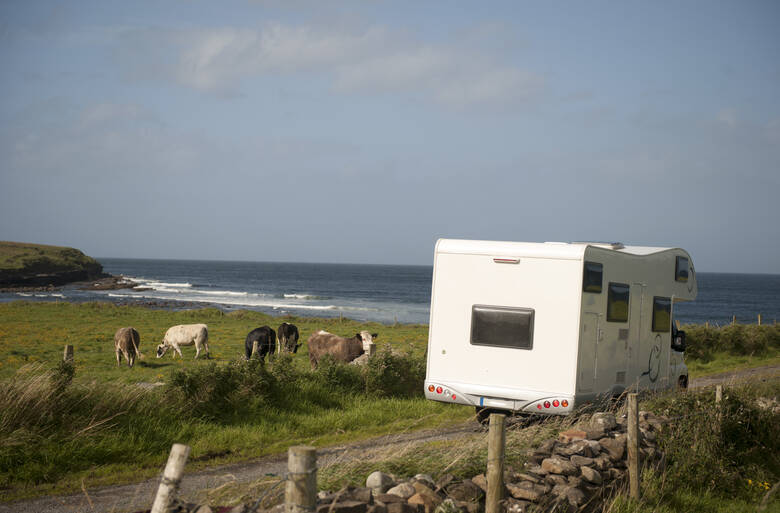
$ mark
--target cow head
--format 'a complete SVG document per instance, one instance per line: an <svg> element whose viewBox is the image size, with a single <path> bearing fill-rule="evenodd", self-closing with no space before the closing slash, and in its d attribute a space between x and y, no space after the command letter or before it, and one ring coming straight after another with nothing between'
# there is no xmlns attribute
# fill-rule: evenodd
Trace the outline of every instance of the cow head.
<svg viewBox="0 0 780 513"><path fill-rule="evenodd" d="M379 336L376 333L372 334L367 331L362 331L356 334L356 339L362 341L364 351L368 351L369 344L373 343L373 339L377 338Z"/></svg>
<svg viewBox="0 0 780 513"><path fill-rule="evenodd" d="M166 344L162 343L157 346L156 355L157 358L161 358L166 353L169 348Z"/></svg>

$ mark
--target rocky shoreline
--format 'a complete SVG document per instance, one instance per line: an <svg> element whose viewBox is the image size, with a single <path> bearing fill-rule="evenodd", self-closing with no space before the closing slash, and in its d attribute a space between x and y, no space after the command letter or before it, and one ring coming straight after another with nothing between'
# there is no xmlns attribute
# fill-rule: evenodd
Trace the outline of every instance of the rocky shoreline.
<svg viewBox="0 0 780 513"><path fill-rule="evenodd" d="M85 280L81 279L70 281L63 281L64 279L60 274L58 279L52 279L50 283L46 284L30 284L26 283L10 284L5 284L0 287L0 292L6 293L23 292L51 292L60 291L66 286L75 286L81 290L109 290L134 289L136 283L129 280L123 276L116 276L102 273L99 277ZM39 279L44 280L43 276L54 276L52 275L42 275Z"/></svg>

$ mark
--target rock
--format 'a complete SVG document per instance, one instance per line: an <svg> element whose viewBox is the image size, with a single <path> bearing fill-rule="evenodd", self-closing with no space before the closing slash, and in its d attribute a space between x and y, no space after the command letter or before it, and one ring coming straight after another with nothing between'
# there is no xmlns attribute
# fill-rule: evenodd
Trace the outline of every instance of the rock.
<svg viewBox="0 0 780 513"><path fill-rule="evenodd" d="M601 475L598 471L587 466L581 466L580 469L583 478L587 481L594 484L601 484L603 480Z"/></svg>
<svg viewBox="0 0 780 513"><path fill-rule="evenodd" d="M450 485L446 490L447 495L454 500L466 502L476 502L480 500L484 497L484 493L481 488L470 480L464 480L463 482Z"/></svg>
<svg viewBox="0 0 780 513"><path fill-rule="evenodd" d="M412 484L416 492L419 494L434 496L441 500L431 486L429 486L422 481L416 481L412 483Z"/></svg>
<svg viewBox="0 0 780 513"><path fill-rule="evenodd" d="M529 509L533 503L529 501L515 499L510 497L504 500L504 506L506 513L527 513L530 511Z"/></svg>
<svg viewBox="0 0 780 513"><path fill-rule="evenodd" d="M513 482L522 481L529 481L533 483L537 484L541 482L540 478L529 473L516 473L512 476L515 478Z"/></svg>
<svg viewBox="0 0 780 513"><path fill-rule="evenodd" d="M408 504L413 505L423 505L425 513L433 513L442 501L439 497L432 493L432 494L417 493L408 499Z"/></svg>
<svg viewBox="0 0 780 513"><path fill-rule="evenodd" d="M616 468L610 468L605 472L607 472L610 478L611 479L616 480L621 479L624 477L625 473L624 471Z"/></svg>
<svg viewBox="0 0 780 513"><path fill-rule="evenodd" d="M551 486L554 486L560 484L566 484L567 480L565 476L554 474L548 474L544 479L545 483Z"/></svg>
<svg viewBox="0 0 780 513"><path fill-rule="evenodd" d="M608 455L602 455L594 459L594 465L597 470L603 471L611 467L611 462Z"/></svg>
<svg viewBox="0 0 780 513"><path fill-rule="evenodd" d="M526 456L526 460L534 464L539 464L546 458L550 456L550 454L546 453L539 452L529 451Z"/></svg>
<svg viewBox="0 0 780 513"><path fill-rule="evenodd" d="M367 513L387 513L387 507L383 504L379 504L375 503L370 505L367 509Z"/></svg>
<svg viewBox="0 0 780 513"><path fill-rule="evenodd" d="M463 511L467 513L483 513L483 504L480 502L466 502L456 501L456 505Z"/></svg>
<svg viewBox="0 0 780 513"><path fill-rule="evenodd" d="M435 489L436 485L434 480L431 475L422 473L414 475L413 480L418 482L422 482L431 489Z"/></svg>
<svg viewBox="0 0 780 513"><path fill-rule="evenodd" d="M570 475L574 475L578 473L577 467L576 467L568 461L558 457L552 457L544 460L541 465L543 469L551 473Z"/></svg>
<svg viewBox="0 0 780 513"><path fill-rule="evenodd" d="M351 486L340 492L342 497L338 500L352 500L356 501L365 502L370 505L373 504L374 500L373 496L372 489L368 488L364 488L352 487Z"/></svg>
<svg viewBox="0 0 780 513"><path fill-rule="evenodd" d="M540 476L545 476L548 472L541 467L540 465L536 464L532 464L530 465L526 463L524 466L525 470L530 473Z"/></svg>
<svg viewBox="0 0 780 513"><path fill-rule="evenodd" d="M593 455L589 444L587 440L582 439L563 446L560 446L555 449L555 452L566 456L570 456L575 454L589 457Z"/></svg>
<svg viewBox="0 0 780 513"><path fill-rule="evenodd" d="M317 494L317 499L319 500L323 500L333 495L331 491L320 490ZM231 513L233 512L228 512Z"/></svg>
<svg viewBox="0 0 780 513"><path fill-rule="evenodd" d="M228 511L227 513L249 513L250 509L248 505L242 504L238 504L240 505L235 506L229 510Z"/></svg>
<svg viewBox="0 0 780 513"><path fill-rule="evenodd" d="M577 487L581 486L583 483L583 479L577 476L568 476L567 481L569 486L573 486Z"/></svg>
<svg viewBox="0 0 780 513"><path fill-rule="evenodd" d="M366 487L370 488L375 493L384 493L394 485L394 479L389 475L379 471L375 471L368 476L366 480Z"/></svg>
<svg viewBox="0 0 780 513"><path fill-rule="evenodd" d="M554 448L556 444L556 440L552 439L548 439L540 444L540 446L534 452L550 454Z"/></svg>
<svg viewBox="0 0 780 513"><path fill-rule="evenodd" d="M607 451L611 460L616 462L622 459L625 451L625 439L621 440L609 438L604 438L598 441L602 448Z"/></svg>
<svg viewBox="0 0 780 513"><path fill-rule="evenodd" d="M386 494L394 495L404 499L407 499L413 495L417 492L414 486L410 483L404 482L387 490Z"/></svg>
<svg viewBox="0 0 780 513"><path fill-rule="evenodd" d="M585 503L586 499L585 495L582 491L575 487L569 487L565 492L565 496L569 503L573 506L578 507Z"/></svg>
<svg viewBox="0 0 780 513"><path fill-rule="evenodd" d="M213 513L213 510L207 505L201 505L194 508L196 509L190 510L194 513Z"/></svg>
<svg viewBox="0 0 780 513"><path fill-rule="evenodd" d="M408 504L407 502L399 502L395 503L390 503L386 504L387 513L421 513L421 510L424 511L423 505L419 508L415 505Z"/></svg>
<svg viewBox="0 0 780 513"><path fill-rule="evenodd" d="M538 502L539 500L545 492L545 487L528 482L522 482L517 484L507 484L506 487L512 497L516 499L529 500L527 501Z"/></svg>
<svg viewBox="0 0 780 513"><path fill-rule="evenodd" d="M573 441L585 439L587 437L587 433L585 431L574 429L570 429L559 434L558 440L563 443L569 443Z"/></svg>
<svg viewBox="0 0 780 513"><path fill-rule="evenodd" d="M474 476L471 480L472 482L481 488L483 492L487 493L487 482L486 477L484 474L480 474L476 476Z"/></svg>
<svg viewBox="0 0 780 513"><path fill-rule="evenodd" d="M435 513L461 513L461 509L457 505L453 499L446 499L435 509Z"/></svg>
<svg viewBox="0 0 780 513"><path fill-rule="evenodd" d="M617 423L614 414L609 412L598 412L594 413L590 420L590 423L594 428L601 427L606 431L613 429L617 426Z"/></svg>
<svg viewBox="0 0 780 513"><path fill-rule="evenodd" d="M561 496L565 497L566 490L571 487L567 484L558 484L552 488L551 493L556 496Z"/></svg>
<svg viewBox="0 0 780 513"><path fill-rule="evenodd" d="M595 460L593 458L582 456L575 454L570 457L571 463L577 466L590 466L594 465Z"/></svg>
<svg viewBox="0 0 780 513"><path fill-rule="evenodd" d="M597 426L589 425L586 434L586 439L591 440L597 440L604 437L606 432L605 428L601 425L595 425Z"/></svg>
<svg viewBox="0 0 780 513"><path fill-rule="evenodd" d="M382 503L386 505L393 503L405 502L408 497L402 497L394 494L384 493L385 494L380 493L375 496L375 500Z"/></svg>
<svg viewBox="0 0 780 513"><path fill-rule="evenodd" d="M348 500L350 501L337 502L335 503L322 504L317 507L317 513L367 513L368 505L364 502Z"/></svg>
<svg viewBox="0 0 780 513"><path fill-rule="evenodd" d="M438 479L435 484L437 489L441 489L445 488L457 480L456 476L449 474L445 474Z"/></svg>

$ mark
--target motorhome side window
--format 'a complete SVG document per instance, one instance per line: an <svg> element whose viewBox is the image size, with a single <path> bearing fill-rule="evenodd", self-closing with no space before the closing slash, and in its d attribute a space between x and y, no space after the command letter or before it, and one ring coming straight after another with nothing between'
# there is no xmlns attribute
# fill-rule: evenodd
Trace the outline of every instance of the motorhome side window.
<svg viewBox="0 0 780 513"><path fill-rule="evenodd" d="M685 257L677 256L676 261L675 280L682 282L687 282L689 273L689 260Z"/></svg>
<svg viewBox="0 0 780 513"><path fill-rule="evenodd" d="M584 265L583 280L583 291L593 293L602 293L603 264L594 262L585 261Z"/></svg>
<svg viewBox="0 0 780 513"><path fill-rule="evenodd" d="M667 297L661 297L655 296L653 300L652 327L652 332L669 332L671 329L671 299Z"/></svg>
<svg viewBox="0 0 780 513"><path fill-rule="evenodd" d="M627 322L629 314L629 293L630 289L628 284L615 283L610 282L608 287L607 322Z"/></svg>
<svg viewBox="0 0 780 513"><path fill-rule="evenodd" d="M477 345L517 348L531 350L533 345L534 309L526 308L480 305L472 305L472 311L470 344Z"/></svg>

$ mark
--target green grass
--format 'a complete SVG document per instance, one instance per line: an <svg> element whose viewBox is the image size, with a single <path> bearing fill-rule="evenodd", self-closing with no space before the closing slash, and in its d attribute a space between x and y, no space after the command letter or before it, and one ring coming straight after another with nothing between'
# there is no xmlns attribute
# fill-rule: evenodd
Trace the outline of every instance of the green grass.
<svg viewBox="0 0 780 513"><path fill-rule="evenodd" d="M726 352L714 353L711 358L706 361L691 358L686 360L691 378L702 377L725 372L734 371L764 366L775 365L780 365L780 352L773 350L764 355L757 356L753 355L733 355Z"/></svg>
<svg viewBox="0 0 780 513"><path fill-rule="evenodd" d="M242 361L244 337L253 328L266 323L276 327L283 320L252 312L223 313L214 309L175 312L106 304L30 303L0 304L0 484L3 500L46 494L78 491L79 487L129 482L158 474L172 443L185 443L192 447L190 470L282 452L289 446L303 443L322 446L407 430L434 427L465 420L473 415L473 409L426 401L422 395L426 326L387 326L343 320L283 318L296 324L304 337L320 328L348 336L364 328L377 333L378 355L362 370L325 361L316 372L310 371L305 344L296 356L270 359L265 365ZM169 325L202 321L209 325L212 360L194 360L194 348L183 348L185 358L155 358L153 348ZM119 327L133 325L141 334L141 351L148 355L132 369L115 364L112 333ZM75 365L71 368L60 363L64 344L75 346ZM162 382L166 385L146 389L135 384ZM390 353L389 346L402 355Z"/></svg>
<svg viewBox="0 0 780 513"><path fill-rule="evenodd" d="M26 243L4 241L0 241L0 270L39 272L65 271L80 270L88 266L100 266L97 261L74 248Z"/></svg>

